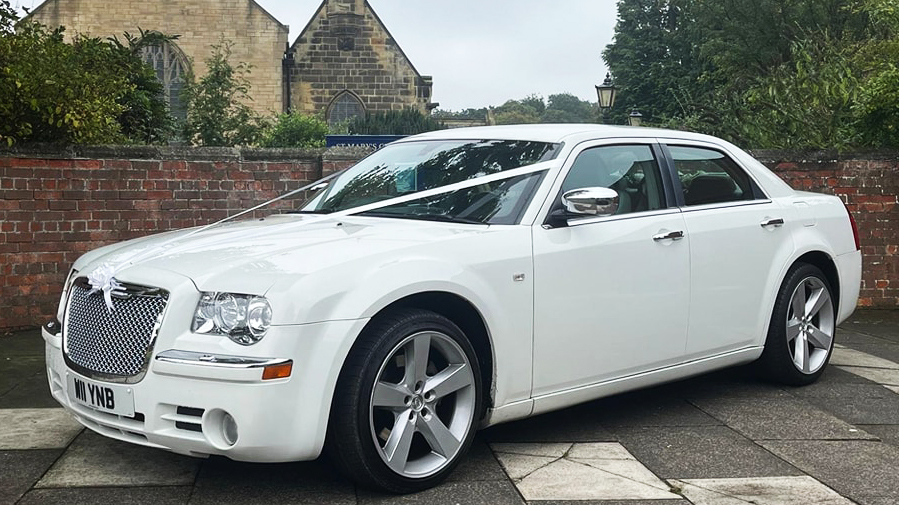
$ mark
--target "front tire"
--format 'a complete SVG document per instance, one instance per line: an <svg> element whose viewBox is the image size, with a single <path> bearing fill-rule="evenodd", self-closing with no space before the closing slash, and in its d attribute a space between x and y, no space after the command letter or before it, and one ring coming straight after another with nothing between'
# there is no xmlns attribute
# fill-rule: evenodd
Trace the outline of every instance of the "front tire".
<svg viewBox="0 0 899 505"><path fill-rule="evenodd" d="M433 312L417 309L402 309L378 318L363 332L351 350L337 383L329 424L327 449L338 467L351 479L364 486L396 493L409 493L436 486L455 468L471 444L481 412L482 390L477 358L465 334L450 320Z"/></svg>
<svg viewBox="0 0 899 505"><path fill-rule="evenodd" d="M836 323L836 307L830 284L821 270L811 264L797 263L789 271L777 295L764 350L759 362L761 370L768 378L787 385L800 386L814 383L823 372L832 354Z"/></svg>

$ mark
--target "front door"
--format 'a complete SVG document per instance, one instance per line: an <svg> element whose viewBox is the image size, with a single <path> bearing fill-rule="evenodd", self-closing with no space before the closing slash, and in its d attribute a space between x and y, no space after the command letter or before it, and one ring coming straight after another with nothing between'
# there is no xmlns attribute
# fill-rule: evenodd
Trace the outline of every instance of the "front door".
<svg viewBox="0 0 899 505"><path fill-rule="evenodd" d="M567 174L555 192L556 207L565 191L587 187L604 187L615 189L619 195L619 209L611 216L570 218L566 227L534 226L535 309L534 314L534 397L663 367L680 361L685 350L690 281L689 241L681 211L667 202L658 163L651 143L585 146L569 157Z"/></svg>

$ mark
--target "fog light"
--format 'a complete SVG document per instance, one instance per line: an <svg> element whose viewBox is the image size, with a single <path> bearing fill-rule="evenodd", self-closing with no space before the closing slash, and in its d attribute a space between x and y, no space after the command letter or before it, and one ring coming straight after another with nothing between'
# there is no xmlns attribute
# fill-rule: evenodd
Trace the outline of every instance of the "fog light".
<svg viewBox="0 0 899 505"><path fill-rule="evenodd" d="M238 428L235 420L229 413L225 413L222 418L222 432L225 442L230 446L235 445L238 439Z"/></svg>

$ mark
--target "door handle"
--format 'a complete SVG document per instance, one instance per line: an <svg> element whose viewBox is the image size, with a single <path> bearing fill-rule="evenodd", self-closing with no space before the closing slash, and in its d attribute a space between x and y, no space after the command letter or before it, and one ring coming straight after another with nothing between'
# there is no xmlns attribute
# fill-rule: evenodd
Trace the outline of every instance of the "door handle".
<svg viewBox="0 0 899 505"><path fill-rule="evenodd" d="M776 227L780 227L784 225L784 218L771 218L765 220L760 223L760 226L764 228L772 226Z"/></svg>
<svg viewBox="0 0 899 505"><path fill-rule="evenodd" d="M684 238L684 231L671 231L673 232L663 233L657 234L652 237L654 241L671 240L679 240Z"/></svg>

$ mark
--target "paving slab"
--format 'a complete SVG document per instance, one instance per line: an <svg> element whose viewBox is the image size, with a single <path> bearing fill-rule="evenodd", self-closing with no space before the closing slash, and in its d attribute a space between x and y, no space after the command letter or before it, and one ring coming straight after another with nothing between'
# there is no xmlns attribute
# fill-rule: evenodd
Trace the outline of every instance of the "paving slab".
<svg viewBox="0 0 899 505"><path fill-rule="evenodd" d="M795 468L749 440L725 426L700 426L696 427L638 427L622 428L618 434L623 444L637 459L662 478L712 478L780 476L797 475L801 473Z"/></svg>
<svg viewBox="0 0 899 505"><path fill-rule="evenodd" d="M811 477L805 476L785 477L672 480L671 484L679 488L681 493L695 505L794 505L798 503L806 503L818 505L853 505L852 502Z"/></svg>
<svg viewBox="0 0 899 505"><path fill-rule="evenodd" d="M530 502L531 505L693 505L685 499L674 499L672 500L666 499L664 500L543 500Z"/></svg>
<svg viewBox="0 0 899 505"><path fill-rule="evenodd" d="M891 344L892 342L886 339L855 330L856 326L847 326L846 322L838 328L836 335L836 341L837 345L844 345L850 347L856 347L859 345L865 345L872 344L876 345L885 344Z"/></svg>
<svg viewBox="0 0 899 505"><path fill-rule="evenodd" d="M45 343L38 328L14 333L7 335L0 333L0 356L9 357L36 356L43 357Z"/></svg>
<svg viewBox="0 0 899 505"><path fill-rule="evenodd" d="M691 426L720 425L722 422L710 416L684 399L674 395L670 389L656 389L645 392L637 392L614 397L598 402L597 406L601 413L601 423L606 426L614 433L614 427L627 426Z"/></svg>
<svg viewBox="0 0 899 505"><path fill-rule="evenodd" d="M55 487L134 486L173 486L193 484L200 460L175 454L162 450L144 447L103 437L90 431L85 431L75 439L64 454L38 483L37 488Z"/></svg>
<svg viewBox="0 0 899 505"><path fill-rule="evenodd" d="M858 310L845 322L839 327L854 332L862 333L895 343L899 344L899 311L895 310L863 310Z"/></svg>
<svg viewBox="0 0 899 505"><path fill-rule="evenodd" d="M897 394L899 394L899 386L896 386L884 385L885 388Z"/></svg>
<svg viewBox="0 0 899 505"><path fill-rule="evenodd" d="M0 503L14 503L18 499L36 483L59 457L63 451L59 450L30 450L28 451L0 451Z"/></svg>
<svg viewBox="0 0 899 505"><path fill-rule="evenodd" d="M894 446L899 447L899 419L894 419L893 424L885 425L859 425L859 428L863 429L867 432L878 437L882 442Z"/></svg>
<svg viewBox="0 0 899 505"><path fill-rule="evenodd" d="M461 504L470 505L524 505L524 501L514 487L507 479L503 481L489 481L447 482L437 487L418 493L400 496L383 494L365 490L358 490L357 495L358 505L457 505Z"/></svg>
<svg viewBox="0 0 899 505"><path fill-rule="evenodd" d="M487 444L479 434L473 443L468 453L458 466L449 476L447 481L479 481L502 480L507 478L504 471Z"/></svg>
<svg viewBox="0 0 899 505"><path fill-rule="evenodd" d="M821 388L825 389L834 384L876 384L871 381L860 376L842 369L836 366L828 366L816 382L812 384L795 388L791 388L786 391L793 393L803 390L813 390Z"/></svg>
<svg viewBox="0 0 899 505"><path fill-rule="evenodd" d="M332 467L320 461L280 464L257 464L236 462L225 458L213 457L203 463L190 501L191 505L233 503L269 505L279 503L326 503L330 505L352 505L356 503L355 486L342 477Z"/></svg>
<svg viewBox="0 0 899 505"><path fill-rule="evenodd" d="M881 341L880 343L876 343L866 344L867 343L851 344L850 347L854 350L878 357L879 358L891 361L895 363L899 363L899 344Z"/></svg>
<svg viewBox="0 0 899 505"><path fill-rule="evenodd" d="M182 505L188 503L192 489L189 485L179 487L143 487L77 488L39 489L29 491L16 505L70 505L74 504L83 505L143 505L147 504L160 505Z"/></svg>
<svg viewBox="0 0 899 505"><path fill-rule="evenodd" d="M574 443L566 450L559 444L551 444L547 448L535 443L533 448L523 447L529 444L494 444L492 448L520 493L527 500L638 500L680 499L680 497L670 491L670 487L651 472L618 443Z"/></svg>
<svg viewBox="0 0 899 505"><path fill-rule="evenodd" d="M0 450L18 450L64 448L82 431L83 427L69 414L61 408L38 408L36 409L0 409Z"/></svg>
<svg viewBox="0 0 899 505"><path fill-rule="evenodd" d="M868 367L844 366L840 366L841 369L860 376L877 383L889 386L899 386L899 369L874 368Z"/></svg>
<svg viewBox="0 0 899 505"><path fill-rule="evenodd" d="M562 410L548 413L521 420L495 426L482 431L483 439L489 442L528 442L533 443L556 442L604 442L615 441L614 437L608 429L601 424L602 414L597 402L591 402Z"/></svg>
<svg viewBox="0 0 899 505"><path fill-rule="evenodd" d="M45 361L43 355L36 356L15 357L3 356L0 360L0 409L11 408L50 407L60 407L50 394L46 376Z"/></svg>
<svg viewBox="0 0 899 505"><path fill-rule="evenodd" d="M899 363L851 348L836 348L835 346L829 364L837 366L864 367L899 370Z"/></svg>
<svg viewBox="0 0 899 505"><path fill-rule="evenodd" d="M899 474L899 448L882 442L862 441L822 441L766 441L761 443L764 447L825 484L844 496L860 503L870 503L890 498L893 503L899 503L899 486L896 479Z"/></svg>
<svg viewBox="0 0 899 505"><path fill-rule="evenodd" d="M774 440L778 439L793 440L801 439L818 440L873 439L874 437L803 400L785 391L780 391L775 394L765 397L737 394L733 395L701 396L691 400L695 405L716 418L722 420L725 424L752 440Z"/></svg>
<svg viewBox="0 0 899 505"><path fill-rule="evenodd" d="M841 384L815 385L795 389L792 394L807 400L820 408L853 425L864 424L899 424L899 395L878 384L868 382L864 384Z"/></svg>

